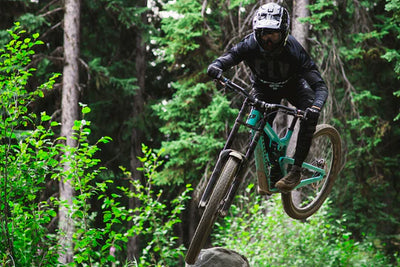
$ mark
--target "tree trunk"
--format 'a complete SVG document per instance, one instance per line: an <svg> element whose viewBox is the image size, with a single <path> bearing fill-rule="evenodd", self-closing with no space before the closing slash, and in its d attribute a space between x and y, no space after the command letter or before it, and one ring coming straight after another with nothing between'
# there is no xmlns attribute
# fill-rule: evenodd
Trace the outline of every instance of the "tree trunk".
<svg viewBox="0 0 400 267"><path fill-rule="evenodd" d="M308 50L307 40L309 32L308 25L307 23L302 23L297 19L309 16L309 11L307 7L309 3L309 0L293 0L293 4L292 27L292 34L299 42L303 46L305 50ZM297 143L297 139L299 130L299 125L297 122L293 135L291 142L288 146L287 151L288 155L294 156L295 147ZM295 191L292 196L295 203L300 203L301 199L300 198L299 192Z"/></svg>
<svg viewBox="0 0 400 267"><path fill-rule="evenodd" d="M293 5L292 24L291 33L307 51L308 47L307 44L308 32L309 32L308 28L308 24L299 22L298 18L301 18L309 16L309 11L307 7L309 0L294 0ZM293 156L294 154L295 148L297 141L297 137L299 128L298 123L295 128L292 140L288 147L287 151L288 155ZM289 126L286 121L286 126Z"/></svg>
<svg viewBox="0 0 400 267"><path fill-rule="evenodd" d="M79 47L80 10L80 0L65 0L64 29L64 59L62 99L61 135L66 137L66 145L73 147L77 145L76 140L72 139L74 121L78 119L78 107L79 73L78 69ZM62 265L73 261L73 249L72 236L74 232L74 224L72 218L72 199L74 194L74 190L72 186L69 178L65 177L60 180L60 201L66 203L66 205L60 204L59 213L59 225L60 235L59 243L60 247L59 252L59 261ZM66 173L71 167L67 162L63 167Z"/></svg>
<svg viewBox="0 0 400 267"><path fill-rule="evenodd" d="M142 37L142 30L140 27L136 27L136 55L135 62L137 82L138 88L133 99L133 111L132 118L138 121L142 120L144 105L145 76L146 72L146 45ZM134 125L132 130L131 141L130 166L132 175L132 179L140 181L144 183L143 173L137 170L137 168L142 166L141 162L138 160L138 156L142 156L142 144L144 140L143 128L142 130L139 125ZM127 256L129 261L139 257L140 247L140 239L136 236L129 238L127 248ZM133 198L129 200L129 208L134 209L141 204L137 199ZM143 24L147 23L146 18L147 13L143 12L141 15L141 19ZM139 6L147 7L147 0L141 0L141 3L137 5Z"/></svg>
<svg viewBox="0 0 400 267"><path fill-rule="evenodd" d="M293 0L293 8L291 33L300 43L307 51L308 47L307 45L308 29L308 24L303 23L299 22L298 18L306 17L309 16L309 11L307 7L309 0ZM288 129L290 121L288 123L287 117L279 113L275 120L274 125L275 130L279 133L284 129ZM292 140L288 147L287 153L290 157L294 155L295 146L297 142L297 136L299 128L298 125L295 128ZM289 105L286 100L282 104Z"/></svg>
<svg viewBox="0 0 400 267"><path fill-rule="evenodd" d="M293 3L292 29L292 34L300 43L306 50L308 50L307 37L308 39L309 31L308 23L302 23L297 19L307 17L309 16L309 11L307 7L309 4L309 0L294 0Z"/></svg>

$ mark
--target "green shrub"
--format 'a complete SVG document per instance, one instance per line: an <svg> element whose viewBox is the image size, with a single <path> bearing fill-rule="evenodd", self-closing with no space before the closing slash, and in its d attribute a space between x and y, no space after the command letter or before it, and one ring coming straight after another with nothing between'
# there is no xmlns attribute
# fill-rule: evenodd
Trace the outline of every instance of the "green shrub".
<svg viewBox="0 0 400 267"><path fill-rule="evenodd" d="M143 146L144 157L140 158L144 168L139 169L144 172L146 179L146 185L142 185L138 180L131 180L132 187L119 187L117 188L120 193L115 193L110 196L104 194L100 194L99 198L103 200L102 211L106 225L104 231L108 233L106 243L102 248L103 252L113 249L120 252L126 250L126 245L128 237L139 236L145 244L141 252L139 259L136 259L135 265L144 267L147 266L178 266L184 255L184 246L178 242L178 238L174 233L174 226L181 222L180 215L185 208L186 203L189 198L188 194L192 189L190 185L187 185L185 190L176 196L177 197L168 203L161 201L163 191L154 187L153 180L157 174L156 169L163 163L159 159L160 153L157 154L147 147ZM133 209L128 209L122 203L123 197L133 198L137 199L142 204ZM132 221L132 227L125 230L115 231L115 229L125 229L130 221ZM131 177L131 174L123 169L126 177ZM101 188L105 191L105 186Z"/></svg>
<svg viewBox="0 0 400 267"><path fill-rule="evenodd" d="M372 241L367 236L363 242L357 242L351 238L352 234L346 230L346 220L342 220L333 222L329 220L329 207L325 203L320 210L305 222L292 219L285 214L278 195L275 195L268 200L252 194L249 196L239 196L236 204L231 209L231 214L218 225L218 229L214 236L215 240L214 245L232 249L246 256L250 262L250 266L376 266L390 266L390 260L373 245Z"/></svg>
<svg viewBox="0 0 400 267"><path fill-rule="evenodd" d="M27 67L34 52L33 47L42 43L37 34L21 39L28 34L17 23L15 28L9 31L12 39L5 48L0 50L0 200L0 266L57 266L59 249L58 240L61 234L51 226L56 224L58 208L61 204L57 197L46 197L48 188L45 184L63 178L70 182L76 193L72 200L73 205L69 208L75 231L73 238L74 261L68 265L91 266L107 266L125 261L127 237L140 236L146 243L135 265L142 266L176 266L182 259L184 247L179 244L173 230L174 226L180 222L180 213L184 209L191 187L187 186L185 190L169 203L161 201L162 190L155 190L152 179L161 163L159 156L143 146L144 157L140 159L143 163L143 170L148 184L143 185L132 179L132 190L128 187L114 187L112 178L101 179L97 176L105 169L98 166L100 160L95 158L95 154L99 149L99 144L109 142L111 138L103 137L94 144L89 144L90 124L84 117L91 110L88 106L81 104L83 120L75 121L73 128L77 146L70 147L63 144L63 138L56 138L52 128L60 125L44 112L39 116L29 111L28 105L44 95L43 90L51 89L58 75L53 75L48 82L31 91L27 91L28 80L36 69ZM142 205L133 210L127 208L127 199L133 197L139 199ZM92 206L94 201L98 201L101 208L94 210ZM99 225L94 222L97 217L101 217L103 224ZM71 168L65 169L61 167L64 162ZM134 221L131 228L127 227L130 221ZM127 178L132 176L126 172Z"/></svg>
<svg viewBox="0 0 400 267"><path fill-rule="evenodd" d="M9 265L28 266L54 263L56 258L55 238L50 235L46 227L56 216L53 205L52 199L44 200L40 198L41 193L45 186L47 176L57 169L58 163L55 158L58 154L53 138L53 131L44 127L50 117L43 113L39 119L35 114L27 112L29 105L36 99L44 96L43 91L51 89L58 75L53 75L48 82L31 91L26 90L28 81L35 69L27 67L30 62L30 56L34 54L33 47L42 43L36 33L31 37L21 38L27 35L17 23L14 29L9 31L11 40L4 49L0 49L0 112L1 116L0 127L0 264Z"/></svg>

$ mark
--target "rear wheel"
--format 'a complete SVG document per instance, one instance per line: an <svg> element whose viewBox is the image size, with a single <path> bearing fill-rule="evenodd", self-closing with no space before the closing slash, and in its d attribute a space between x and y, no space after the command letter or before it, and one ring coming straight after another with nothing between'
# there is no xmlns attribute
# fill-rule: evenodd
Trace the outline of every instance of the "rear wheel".
<svg viewBox="0 0 400 267"><path fill-rule="evenodd" d="M304 186L294 190L289 193L282 193L281 196L284 209L289 216L295 219L306 219L317 211L329 195L340 168L341 158L341 140L338 131L332 126L325 124L317 125L317 128L314 134L310 150L305 162L325 170L325 174L322 180ZM308 169L302 169L302 179L307 177L308 178L313 176L313 171Z"/></svg>
<svg viewBox="0 0 400 267"><path fill-rule="evenodd" d="M232 156L228 158L228 159L221 173L201 218L191 242L185 259L186 263L190 264L194 264L197 258L200 251L203 247L205 243L211 232L213 226L218 216L218 211L221 206L221 203L227 192L239 167L239 159Z"/></svg>

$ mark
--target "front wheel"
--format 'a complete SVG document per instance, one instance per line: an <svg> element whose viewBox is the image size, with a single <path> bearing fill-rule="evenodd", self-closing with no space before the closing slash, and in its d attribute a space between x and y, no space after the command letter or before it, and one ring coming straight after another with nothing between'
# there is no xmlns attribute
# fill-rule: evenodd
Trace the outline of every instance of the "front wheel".
<svg viewBox="0 0 400 267"><path fill-rule="evenodd" d="M230 156L227 161L221 173L201 218L191 242L185 259L186 263L190 264L194 264L199 254L211 232L213 226L218 215L218 211L220 207L221 203L227 192L229 188L238 169L240 160L235 157Z"/></svg>
<svg viewBox="0 0 400 267"><path fill-rule="evenodd" d="M332 126L325 124L318 125L313 137L309 152L305 162L323 169L325 170L325 174L322 180L301 187L294 190L287 194L283 193L281 195L283 206L286 213L291 217L295 219L306 219L317 211L321 206L328 196L332 188L340 168L341 160L341 139L337 130ZM313 175L312 171L307 169L302 169L302 177L312 177Z"/></svg>

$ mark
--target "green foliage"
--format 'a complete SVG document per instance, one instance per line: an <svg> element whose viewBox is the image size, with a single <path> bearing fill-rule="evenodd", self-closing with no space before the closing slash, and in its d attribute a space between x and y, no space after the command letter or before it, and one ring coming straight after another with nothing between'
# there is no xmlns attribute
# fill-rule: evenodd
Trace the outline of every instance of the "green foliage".
<svg viewBox="0 0 400 267"><path fill-rule="evenodd" d="M69 150L60 163L68 163L71 167L68 172L60 172L57 177L68 177L77 194L73 201L73 211L72 218L75 224L76 231L74 235L74 264L92 264L96 263L102 266L114 263L120 263L118 256L124 253L129 237L141 236L146 243L137 262L138 266L156 265L173 266L183 257L183 246L176 243L179 238L173 235L173 227L181 221L179 216L184 207L191 189L189 185L185 191L180 194L168 204L162 203L160 199L162 194L161 189L157 192L153 189L152 180L157 167L162 163L158 161L159 157L146 147L143 147L144 157L140 159L144 167L140 169L145 173L147 184L143 185L137 180L131 180L131 187L119 186L113 193L109 194L110 186L114 183L113 180L97 181L96 177L101 169L93 169L99 161L92 156L98 149L97 144L88 146L87 137L89 133L88 122L83 121L75 123L75 128L77 132L78 146L73 148L62 146L62 151ZM125 203L127 198L133 198L146 205L140 205L133 209L128 209ZM101 209L96 212L91 209L91 200L96 197L101 203ZM105 227L96 227L94 221L99 212ZM102 138L99 142L108 142L109 138ZM125 177L131 177L131 174L125 171Z"/></svg>
<svg viewBox="0 0 400 267"><path fill-rule="evenodd" d="M114 76L114 73L117 73L119 69L124 67L118 63L110 66L101 66L101 58L95 58L89 62L89 66L91 71L95 76L95 80L96 88L100 88L104 86L112 86L116 90L120 90L123 94L127 96L131 96L135 95L138 88L136 84L137 80L135 77L124 78L122 77Z"/></svg>
<svg viewBox="0 0 400 267"><path fill-rule="evenodd" d="M308 22L313 25L314 28L315 26L315 30L324 30L329 29L331 28L330 19L334 14L338 12L338 7L336 2L334 1L318 0L316 2L311 5L309 5L309 7L311 15L309 18L302 18L301 21L304 22Z"/></svg>
<svg viewBox="0 0 400 267"><path fill-rule="evenodd" d="M392 120L398 118L399 102L397 98L399 85L397 72L398 36L398 1L338 1L334 2L321 0L310 5L311 17L305 20L312 24L312 37L319 41L312 43L311 51L320 62L332 94L334 122L341 134L345 151L343 167L338 180L339 187L335 187L331 195L334 202L332 213L339 218L345 212L348 228L356 239L363 239L363 233L379 238L387 244L386 251L398 250L397 238L393 235L397 234L399 209L393 204L400 200L398 196L399 188L395 181L399 178L398 172L391 167L400 160L399 150L398 125ZM385 218L386 224L380 223ZM328 12L335 9L339 12Z"/></svg>
<svg viewBox="0 0 400 267"><path fill-rule="evenodd" d="M118 257L122 257L128 238L134 236L142 236L147 243L136 263L140 266L176 266L183 256L183 246L179 244L173 230L175 226L181 222L180 217L191 190L190 185L167 204L161 201L162 191L153 189L153 178L156 174L156 169L162 164L158 156L145 146L143 150L145 157L140 158L148 182L145 186L133 180L131 189L121 186L116 193L109 194L112 179L101 180L97 177L105 169L99 165L100 160L95 157L99 150L99 145L110 142L110 137L102 137L94 144L89 144L88 138L91 133L90 122L84 119L92 110L86 105L81 103L82 120L75 121L73 138L77 141L77 146L73 147L66 146L63 142L65 138L56 138L53 130L60 125L44 112L38 117L28 109L29 105L44 95L43 90L51 89L57 75L31 92L25 89L34 70L25 68L31 60L33 46L42 43L37 41L38 35L21 40L21 34L26 35L17 25L14 30L10 32L12 39L5 49L1 50L0 63L1 113L0 130L0 153L2 160L0 164L0 248L0 264L6 266L54 266L58 264L59 249L57 242L63 233L50 229L56 220L58 207L66 204L50 194L49 185L62 179L70 183L76 193L69 208L75 230L73 237L74 261L69 265L102 266L121 263ZM127 199L134 197L144 204L131 211L126 207ZM100 202L101 209L93 210L94 199ZM99 215L104 226L95 223ZM69 165L64 169L61 165ZM132 227L126 227L132 222Z"/></svg>
<svg viewBox="0 0 400 267"><path fill-rule="evenodd" d="M219 149L223 148L226 124L232 124L235 112L234 109L230 108L230 103L224 95L214 89L215 85L211 83L198 83L191 81L182 81L173 83L173 87L177 89L173 99L154 106L157 113L167 124L160 130L171 140L162 142L162 147L169 158L165 165L166 169L160 172L160 176L157 179L157 183L161 184L172 183L180 184L191 179L199 179L198 174L198 170L202 169L212 159L214 159Z"/></svg>
<svg viewBox="0 0 400 267"><path fill-rule="evenodd" d="M399 8L400 0L386 0L385 10L389 12L390 15L385 19L386 23L386 27L385 28L389 31L393 32L395 34L397 41L400 37L400 6ZM397 78L400 79L400 60L399 47L388 47L385 54L382 57L390 62L394 62L394 70L397 74ZM400 90L396 90L393 94L398 97L400 97ZM394 119L396 121L400 119L400 111Z"/></svg>
<svg viewBox="0 0 400 267"><path fill-rule="evenodd" d="M50 89L54 83L55 76L47 83L42 85L36 90L29 92L25 89L28 80L34 69L25 69L30 61L29 57L33 54L32 47L43 42L37 41L38 34L33 35L33 39L29 38L22 40L20 35L25 34L25 31L21 30L18 23L13 31L9 31L12 38L6 48L0 50L1 55L0 66L1 110L2 118L0 126L1 130L1 150L2 160L1 165L2 187L1 196L2 222L5 230L2 234L4 242L11 242L11 233L21 237L11 248L23 262L35 261L23 249L37 249L37 245L41 242L40 235L44 231L42 223L50 220L54 215L53 211L48 211L48 203L40 202L38 211L34 202L45 181L46 167L58 165L54 159L57 154L50 138L53 134L40 125L36 129L27 130L36 119L36 115L27 113L29 104L38 97L43 97L43 90ZM48 116L44 112L41 117L42 124L48 120ZM23 247L25 243L30 246ZM38 230L37 234L34 229Z"/></svg>
<svg viewBox="0 0 400 267"><path fill-rule="evenodd" d="M192 189L188 184L185 190L181 193L169 203L164 203L160 201L163 191L154 189L153 180L157 174L156 170L162 163L159 159L160 155L154 153L148 147L143 146L144 157L140 158L144 168L139 169L144 172L147 183L144 187L138 180L131 180L131 188L121 187L117 187L121 193L109 195L100 194L99 199L103 199L102 207L106 226L104 230L108 235L106 243L102 248L102 252L110 249L121 251L125 248L128 237L138 236L147 242L143 249L140 258L135 260L138 266L176 266L183 256L184 246L178 243L178 237L173 234L173 227L177 224L181 223L180 216L185 207L185 203L189 198L188 194ZM136 199L142 205L138 205L133 209L128 209L119 201L123 196ZM133 225L123 233L115 231L116 227L120 227L128 224ZM130 173L124 170L127 177L131 177ZM103 193L107 186L102 186Z"/></svg>
<svg viewBox="0 0 400 267"><path fill-rule="evenodd" d="M251 266L348 266L391 266L389 258L372 244L377 241L365 236L363 241L358 242L352 238L352 234L346 227L347 221L343 219L337 220L329 220L330 210L326 204L315 214L305 222L294 220L288 217L284 212L278 194L268 200L254 195L251 184L247 189L247 195L238 197L236 204L232 207L231 212L218 226L218 231L214 235L214 245L221 246L237 251L248 258Z"/></svg>
<svg viewBox="0 0 400 267"><path fill-rule="evenodd" d="M157 14L147 14L148 21L155 27L147 27L140 18L152 10L138 6L145 1L105 0L82 2L82 24L81 57L89 68L82 68L82 101L91 105L92 113L84 106L85 120L75 124L80 145L73 153L77 153L76 157L61 158L75 166L69 175L82 180L75 184L80 196L74 199L76 206L75 223L86 232L78 230L76 237L76 261L84 265L109 264L123 262L128 227L126 221L135 218L132 211L126 215L127 195L135 194L159 211L157 217L141 215L142 235L149 247L139 262L158 262L158 244L170 244L169 238L160 239L167 226L160 226L160 234L147 231L147 217L155 226L167 221L166 214L173 204L161 201L165 194L158 195L157 185L181 183L172 190L180 192L185 189L185 181L197 181L208 172L226 136L226 130L232 121L234 111L224 95L216 90L205 76L205 67L227 47L243 36L237 36L237 29L244 27L236 19L252 8L256 1L173 1L165 6L163 1L156 1L155 5L163 11L161 21ZM346 233L352 232L347 251L363 250L355 245L366 236L376 244L385 243L388 251L398 251L399 193L398 179L399 145L399 69L399 0L353 1L339 1L317 0L310 4L311 16L305 20L311 23L310 51L319 64L331 91L333 121L342 135L346 161L332 196L332 213L338 218L345 214ZM57 93L44 100L51 103L36 102L35 98L43 96L43 91L30 89L62 67L56 48L61 46L60 12L53 10L58 1L44 8L48 3L42 1L21 18L26 28L46 32L46 47L42 46L39 56L52 54L38 65L29 59L33 52L22 50L15 55L5 46L11 40L21 48L41 41L24 33L18 38L0 30L0 47L4 47L1 64L1 149L0 254L0 264L7 265L14 259L26 265L43 264L56 265L57 237L53 228L58 202L48 196L57 190L57 181L50 179L61 175L62 170L58 167L59 153L68 149L55 140L53 129L57 132L59 126L49 114L59 107L54 104ZM147 138L158 146L161 138L165 140L163 144L164 163L155 164L160 171L151 175L151 183L132 192L123 186L116 190L110 173L102 172L100 177L96 176L99 162L95 155L107 160L107 166L117 167L124 160L129 161L130 128L139 126L146 129ZM154 109L165 124L160 135L151 110L143 118L132 118L132 98L136 92L136 37L140 30L144 30L143 39L147 46L146 96L154 99L145 99L147 108L157 101ZM98 135L112 135L115 140L112 146L90 147L88 139L99 140ZM171 232L171 237L175 243L166 256L172 266L182 251ZM336 258L339 262L347 262L346 256L341 249ZM31 66L37 66L39 79L33 76ZM49 112L31 113L32 108ZM16 97L14 87L20 91L21 97ZM347 240L338 234L341 245ZM157 36L150 42L146 35ZM147 214L144 207L137 214ZM13 101L14 105L5 106L7 101ZM322 226L313 231L326 231ZM136 228L129 233L138 233L140 229ZM42 16L33 16L40 10ZM6 79L8 73L16 76ZM51 87L51 83L41 88Z"/></svg>
<svg viewBox="0 0 400 267"><path fill-rule="evenodd" d="M54 199L45 200L40 197L50 170L56 171L58 164L56 158L58 154L57 147L53 139L54 134L52 130L43 126L49 122L50 118L46 113L42 113L37 126L33 126L38 118L33 114L28 112L29 105L38 98L43 97L43 91L51 89L57 76L56 74L46 83L31 91L26 90L28 80L34 72L34 68L27 68L33 54L32 47L43 43L37 40L38 34L22 39L21 35L26 35L25 31L21 29L18 22L13 30L8 31L12 39L0 52L0 105L0 153L1 157L0 168L0 174L2 178L0 182L0 262L4 265L28 265L53 264L55 259L55 237L51 236L46 227L56 216L54 209ZM50 126L58 126L56 122L51 122Z"/></svg>
<svg viewBox="0 0 400 267"><path fill-rule="evenodd" d="M243 8L244 7L258 2L255 1L253 0L233 0L229 2L229 9L239 8ZM221 2L224 4L226 4L226 2Z"/></svg>
<svg viewBox="0 0 400 267"><path fill-rule="evenodd" d="M45 19L43 16L38 16L34 14L30 13L26 13L22 15L21 15L18 20L19 20L20 24L25 26L29 32L37 31L38 29L44 25L50 26L49 25L49 24Z"/></svg>
<svg viewBox="0 0 400 267"><path fill-rule="evenodd" d="M200 1L182 0L167 4L165 8L170 14L162 20L161 30L165 33L166 36L154 37L154 40L163 48L159 52L160 57L170 63L174 63L176 59L187 55L200 47L200 45L196 40L204 34L203 23L203 19L201 12L202 7Z"/></svg>
<svg viewBox="0 0 400 267"><path fill-rule="evenodd" d="M102 0L102 2L106 3L106 8L113 12L117 17L118 21L124 24L126 28L137 27L137 26L142 27L144 24L141 23L141 14L148 12L148 7L144 6L145 7L136 6L136 4L129 1L121 0Z"/></svg>
<svg viewBox="0 0 400 267"><path fill-rule="evenodd" d="M98 251L98 247L104 235L109 234L105 231L94 227L93 224L96 214L92 212L90 200L100 193L101 185L94 183L97 176L103 168L97 166L101 160L94 158L96 152L99 151L99 144L110 142L110 137L104 137L100 139L94 144L90 145L88 139L91 132L90 127L90 122L85 120L84 116L90 112L90 108L85 105L81 104L81 112L83 115L83 120L75 121L73 128L75 134L71 137L78 142L75 147L67 146L62 142L57 146L60 156L59 164L63 166L69 166L52 175L51 178L56 180L70 183L73 188L76 195L72 199L72 207L62 201L57 201L58 206L65 205L71 213L70 215L75 227L75 231L73 235L74 251L74 262L79 264L84 263L102 262L103 259ZM58 230L57 234L59 238L64 234ZM59 137L58 142L66 139L63 137Z"/></svg>
<svg viewBox="0 0 400 267"><path fill-rule="evenodd" d="M151 109L152 103L170 93L167 84L173 74L167 72L162 64L154 65L154 56L151 52L155 44L149 42L149 35L154 35L156 31L153 26L158 22L157 17L153 15L146 5L146 1L114 0L103 0L101 1L83 1L81 16L82 33L81 44L81 59L88 64L80 77L83 90L81 101L90 104L92 111L86 118L92 122L91 128L93 132L90 138L92 143L104 135L112 137L114 145L101 146L102 150L98 154L110 170L119 173L119 165L129 166L130 162L131 148L133 146L131 137L134 127L143 133L142 141L153 147L159 147L161 136L158 130L159 120ZM143 103L143 110L138 114L137 107L133 105L142 78L146 78L145 85L142 89ZM137 58L142 58L143 62L140 66L136 66ZM146 45L146 50L137 49L139 45ZM146 70L144 77L139 77L141 70Z"/></svg>
<svg viewBox="0 0 400 267"><path fill-rule="evenodd" d="M362 133L357 137L356 141L363 144L361 147L355 148L354 152L359 155L373 151L382 141L382 139L387 131L389 126L388 122L386 122L379 117L375 115L371 115L370 112L366 112L365 111L366 115L362 115L347 122L350 129ZM355 104L360 107L360 111L367 110L370 106L374 105L382 99L377 96L372 95L370 91L365 90L356 94L355 92L352 98Z"/></svg>
<svg viewBox="0 0 400 267"><path fill-rule="evenodd" d="M209 77L204 77L206 68L220 51L216 51L225 41L220 39L222 33L221 25L228 24L227 12L237 12L242 15L248 2L231 1L228 6L224 1L215 1L204 3L200 1L176 1L163 6L160 33L153 39L158 46L153 53L158 56L157 63L166 62L170 65L170 69L176 70L182 73L178 82L171 81L170 86L175 92L168 101L163 100L153 107L159 117L166 124L160 129L165 138L161 146L165 153L168 160L156 180L157 184L183 184L187 182L198 181L207 171L218 152L223 146L229 126L233 124L235 112L231 104L223 93L215 89L215 85L209 82Z"/></svg>

